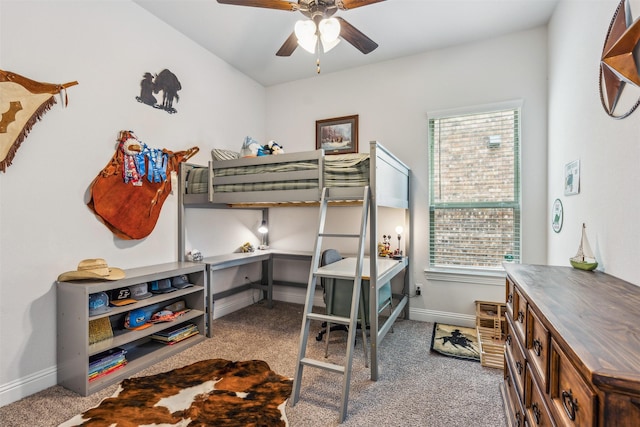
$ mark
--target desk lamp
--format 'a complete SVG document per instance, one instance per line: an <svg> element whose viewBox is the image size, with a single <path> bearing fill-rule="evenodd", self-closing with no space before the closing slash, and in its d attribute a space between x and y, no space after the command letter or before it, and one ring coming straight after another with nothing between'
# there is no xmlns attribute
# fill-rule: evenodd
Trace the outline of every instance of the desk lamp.
<svg viewBox="0 0 640 427"><path fill-rule="evenodd" d="M262 220L260 227L258 228L258 232L262 234L262 243L259 247L258 249L263 250L268 249L267 240L268 228L266 220Z"/></svg>
<svg viewBox="0 0 640 427"><path fill-rule="evenodd" d="M402 256L402 252L400 248L401 235L403 231L403 227L399 225L395 228L395 230L397 234L398 243L398 247L394 255L394 258L401 258Z"/></svg>

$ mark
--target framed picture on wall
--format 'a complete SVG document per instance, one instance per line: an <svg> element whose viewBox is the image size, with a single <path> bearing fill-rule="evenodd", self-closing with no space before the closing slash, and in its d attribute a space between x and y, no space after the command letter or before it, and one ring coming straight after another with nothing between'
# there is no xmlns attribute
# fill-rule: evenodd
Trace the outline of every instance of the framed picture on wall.
<svg viewBox="0 0 640 427"><path fill-rule="evenodd" d="M316 149L324 149L326 154L358 153L358 115L351 116L347 116L321 120L316 120Z"/></svg>
<svg viewBox="0 0 640 427"><path fill-rule="evenodd" d="M575 160L565 165L565 176L564 181L565 195L574 195L579 193L580 189L580 160Z"/></svg>
<svg viewBox="0 0 640 427"><path fill-rule="evenodd" d="M556 199L553 204L552 211L552 228L554 232L558 233L561 231L563 223L563 207L562 203L560 199Z"/></svg>

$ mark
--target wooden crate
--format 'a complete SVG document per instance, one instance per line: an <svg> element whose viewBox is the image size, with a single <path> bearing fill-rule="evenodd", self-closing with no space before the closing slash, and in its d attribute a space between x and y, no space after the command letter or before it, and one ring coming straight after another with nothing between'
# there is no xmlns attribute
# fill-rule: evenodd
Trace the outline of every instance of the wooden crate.
<svg viewBox="0 0 640 427"><path fill-rule="evenodd" d="M485 335L501 340L505 340L506 322L505 316L506 308L506 304L504 303L483 301L476 301L476 328Z"/></svg>
<svg viewBox="0 0 640 427"><path fill-rule="evenodd" d="M503 369L504 367L504 340L497 339L492 336L482 332L480 327L477 327L477 333L480 353L480 357L482 366Z"/></svg>

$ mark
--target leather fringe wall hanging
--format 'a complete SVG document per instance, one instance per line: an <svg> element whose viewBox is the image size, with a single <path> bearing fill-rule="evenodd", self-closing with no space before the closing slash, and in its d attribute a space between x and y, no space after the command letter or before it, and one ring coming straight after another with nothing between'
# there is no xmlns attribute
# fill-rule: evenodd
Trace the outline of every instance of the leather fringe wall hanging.
<svg viewBox="0 0 640 427"><path fill-rule="evenodd" d="M60 84L43 83L35 81L12 72L0 70L0 111L1 115L0 126L0 171L6 172L6 168L10 166L18 149L29 133L34 124L56 103L55 95L65 90L65 107L69 101L66 95L66 88L77 85L77 81Z"/></svg>

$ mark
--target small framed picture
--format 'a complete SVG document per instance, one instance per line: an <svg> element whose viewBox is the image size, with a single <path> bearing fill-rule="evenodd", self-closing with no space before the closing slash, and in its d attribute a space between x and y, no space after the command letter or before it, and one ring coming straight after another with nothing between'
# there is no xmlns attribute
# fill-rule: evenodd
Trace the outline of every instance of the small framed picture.
<svg viewBox="0 0 640 427"><path fill-rule="evenodd" d="M565 165L564 184L565 192L564 190L565 195L574 195L579 193L580 189L580 160L575 160Z"/></svg>
<svg viewBox="0 0 640 427"><path fill-rule="evenodd" d="M561 231L563 223L563 207L562 203L560 199L556 199L553 204L552 211L552 228L554 232L558 233Z"/></svg>
<svg viewBox="0 0 640 427"><path fill-rule="evenodd" d="M351 116L347 116L321 120L316 120L316 149L324 149L326 154L333 154L358 153L358 115Z"/></svg>

